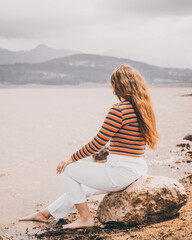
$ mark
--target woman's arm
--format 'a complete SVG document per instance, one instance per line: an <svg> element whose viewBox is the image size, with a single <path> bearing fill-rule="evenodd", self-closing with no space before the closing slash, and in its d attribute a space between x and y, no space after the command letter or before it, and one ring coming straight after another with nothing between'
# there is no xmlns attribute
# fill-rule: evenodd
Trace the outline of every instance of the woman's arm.
<svg viewBox="0 0 192 240"><path fill-rule="evenodd" d="M121 128L122 122L122 113L118 106L116 105L114 105L109 111L105 119L101 128L98 133L93 139L80 149L71 155L71 158L74 162L78 160L89 156L103 148L106 144L117 131Z"/></svg>
<svg viewBox="0 0 192 240"><path fill-rule="evenodd" d="M73 160L70 158L72 157L70 157L67 162L63 160L59 163L56 170L57 170L57 175L59 172L59 175L62 171L63 173L65 169L68 164L73 163Z"/></svg>

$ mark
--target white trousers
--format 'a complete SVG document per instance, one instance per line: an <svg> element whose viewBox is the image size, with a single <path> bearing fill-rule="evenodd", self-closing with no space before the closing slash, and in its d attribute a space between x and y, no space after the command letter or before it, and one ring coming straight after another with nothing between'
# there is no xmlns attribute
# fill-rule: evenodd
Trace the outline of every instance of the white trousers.
<svg viewBox="0 0 192 240"><path fill-rule="evenodd" d="M76 162L69 164L65 169L63 173L59 174L59 176L65 191L66 192L62 195L55 201L48 206L48 209L51 215L57 219L63 218L67 216L73 209L75 204L86 202L87 197L90 197L94 195L103 194L110 192L120 191L124 189L133 182L141 176L146 175L148 168L144 158L132 157L127 156L110 154L108 158L107 162L103 163L87 162L80 160Z"/></svg>

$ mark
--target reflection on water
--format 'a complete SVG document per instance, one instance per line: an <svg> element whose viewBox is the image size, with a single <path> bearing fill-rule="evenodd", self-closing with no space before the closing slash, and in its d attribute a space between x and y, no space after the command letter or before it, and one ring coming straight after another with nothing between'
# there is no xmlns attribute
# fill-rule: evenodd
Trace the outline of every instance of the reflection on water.
<svg viewBox="0 0 192 240"><path fill-rule="evenodd" d="M56 88L24 88L0 89L0 109L1 113L0 122L0 174L8 174L0 178L1 194L2 203L9 197L9 206L15 205L19 208L25 200L26 205L29 209L33 208L38 201L45 202L55 199L62 190L62 188L58 183L55 169L58 162L64 159L94 137L102 124L106 114L111 106L118 101L110 88ZM146 154L146 158L150 166L156 171L155 166L167 161L172 161L170 150L174 148L176 144L181 142L183 137L187 134L192 132L192 115L191 111L192 101L192 97L181 97L180 95L192 92L192 88L150 88L150 91L157 119L157 125L161 139L156 151L147 149ZM17 209L10 208L11 214L17 216ZM164 168L158 168L163 176ZM15 203L15 199L21 200ZM50 197L50 190L52 193Z"/></svg>

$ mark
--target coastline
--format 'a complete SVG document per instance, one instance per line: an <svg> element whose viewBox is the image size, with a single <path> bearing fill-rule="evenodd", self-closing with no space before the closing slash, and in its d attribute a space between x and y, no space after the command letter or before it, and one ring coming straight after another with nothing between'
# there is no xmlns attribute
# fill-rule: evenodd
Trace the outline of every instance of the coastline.
<svg viewBox="0 0 192 240"><path fill-rule="evenodd" d="M31 88L68 88L105 88L111 88L110 84L108 83L104 84L92 83L81 83L83 84L75 85L66 84L64 85L60 85L36 84L25 84L21 85L5 84L0 84L0 89L19 88L26 88L24 89ZM179 87L185 88L192 87L192 83L187 83L189 84L184 83L184 84L159 84L152 85L148 84L148 87L151 88L181 88Z"/></svg>

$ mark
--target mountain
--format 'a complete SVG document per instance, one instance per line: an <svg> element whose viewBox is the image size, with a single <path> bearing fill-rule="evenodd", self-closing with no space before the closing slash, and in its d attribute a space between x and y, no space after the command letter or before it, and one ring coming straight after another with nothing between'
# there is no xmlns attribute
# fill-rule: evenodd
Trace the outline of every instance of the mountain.
<svg viewBox="0 0 192 240"><path fill-rule="evenodd" d="M144 77L148 84L154 85L155 84L187 84L192 83L192 69L164 68L155 66L140 62L135 61L128 59L97 55L93 54L78 54L69 56L55 59L43 62L33 64L25 63L20 63L9 65L0 65L0 84L15 84L19 85L24 84L40 84L59 85L70 84L75 85L83 83L103 83L105 84L109 82L110 76L114 69L118 66L122 64L126 64L131 66L139 70Z"/></svg>
<svg viewBox="0 0 192 240"><path fill-rule="evenodd" d="M63 50L54 49L42 44L40 45L39 45L35 48L31 50L27 51L28 50L16 51L12 51L5 49L1 49L0 47L0 64L5 64L24 63L24 62L31 63L36 63L40 62L45 61L56 58L63 57L79 53L78 51L68 50L63 49Z"/></svg>

